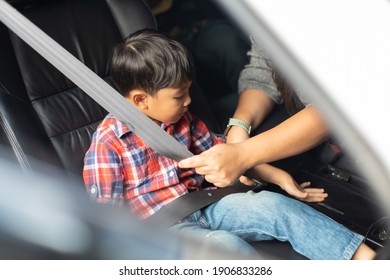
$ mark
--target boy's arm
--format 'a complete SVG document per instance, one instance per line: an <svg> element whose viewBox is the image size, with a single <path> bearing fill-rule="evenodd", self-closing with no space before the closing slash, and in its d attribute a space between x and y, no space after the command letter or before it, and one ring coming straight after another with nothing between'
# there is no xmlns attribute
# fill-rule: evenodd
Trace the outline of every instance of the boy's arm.
<svg viewBox="0 0 390 280"><path fill-rule="evenodd" d="M262 164L257 166L250 170L247 174L250 178L266 182L277 185L280 187L290 195L300 200L308 202L319 202L324 200L328 195L324 191L324 189L312 188L307 188L310 186L310 182L306 182L298 184L290 174L283 170L268 164Z"/></svg>
<svg viewBox="0 0 390 280"><path fill-rule="evenodd" d="M84 165L83 176L86 189L91 198L96 198L96 201L102 203L117 203L123 200L123 177L120 162L118 155L107 147L102 143L97 141L92 143L92 144L84 159Z"/></svg>

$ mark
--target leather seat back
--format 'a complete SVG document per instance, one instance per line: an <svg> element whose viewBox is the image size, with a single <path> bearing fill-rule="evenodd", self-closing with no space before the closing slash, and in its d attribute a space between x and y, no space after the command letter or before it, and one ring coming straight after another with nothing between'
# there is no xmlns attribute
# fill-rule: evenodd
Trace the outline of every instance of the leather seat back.
<svg viewBox="0 0 390 280"><path fill-rule="evenodd" d="M18 161L21 166L28 170L34 169L28 158L36 158L61 168L72 174L81 175L83 157L90 143L91 137L99 122L103 119L107 112L16 35L0 23L0 118L2 131L0 138L4 155L7 146L12 149L11 159ZM111 84L108 67L112 48L130 33L143 28L156 28L155 20L148 6L142 0L69 0L39 1L8 1L35 24L102 78Z"/></svg>

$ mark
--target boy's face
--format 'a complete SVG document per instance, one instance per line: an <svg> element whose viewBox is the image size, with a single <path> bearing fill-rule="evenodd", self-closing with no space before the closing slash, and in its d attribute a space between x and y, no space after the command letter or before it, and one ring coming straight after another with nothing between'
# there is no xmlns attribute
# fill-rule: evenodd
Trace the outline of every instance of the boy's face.
<svg viewBox="0 0 390 280"><path fill-rule="evenodd" d="M163 123L174 123L178 122L183 115L188 111L188 107L191 102L191 99L189 93L189 89L191 85L191 82L183 82L179 87L175 88L165 88L160 90L153 96L147 95L147 108L142 111L149 117L159 124Z"/></svg>

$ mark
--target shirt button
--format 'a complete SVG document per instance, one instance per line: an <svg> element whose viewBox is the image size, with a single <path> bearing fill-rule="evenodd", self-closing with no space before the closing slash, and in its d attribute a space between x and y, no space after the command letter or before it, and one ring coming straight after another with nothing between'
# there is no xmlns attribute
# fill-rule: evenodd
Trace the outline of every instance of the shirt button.
<svg viewBox="0 0 390 280"><path fill-rule="evenodd" d="M169 174L170 178L171 177L175 174L174 173L172 170Z"/></svg>

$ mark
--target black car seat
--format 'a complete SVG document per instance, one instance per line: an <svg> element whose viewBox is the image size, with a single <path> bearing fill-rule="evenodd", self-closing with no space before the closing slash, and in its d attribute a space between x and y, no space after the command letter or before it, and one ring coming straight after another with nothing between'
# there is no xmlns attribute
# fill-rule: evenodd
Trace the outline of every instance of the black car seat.
<svg viewBox="0 0 390 280"><path fill-rule="evenodd" d="M83 157L90 144L91 137L97 126L107 113L93 100L17 36L0 23L0 113L1 129L0 142L3 146L0 153L16 161L26 170L33 170L35 166L30 159L38 159L64 170L68 173L81 177ZM157 28L155 20L148 6L141 0L9 0L8 2L97 74L113 86L110 78L108 64L112 48L128 35L137 30L145 28ZM193 88L191 110L205 120L212 130L219 132L212 112L208 110L201 93L196 88L196 83ZM11 147L12 153L7 152L5 147Z"/></svg>

